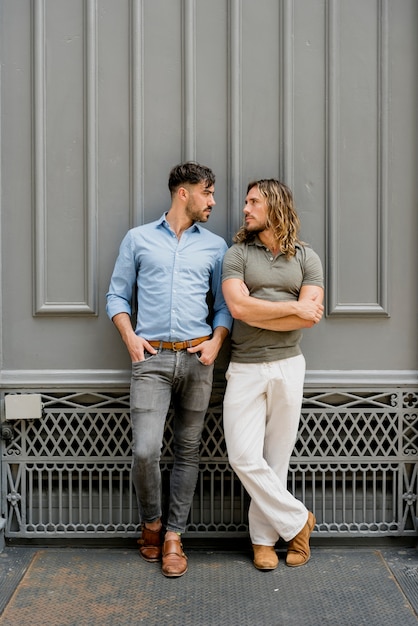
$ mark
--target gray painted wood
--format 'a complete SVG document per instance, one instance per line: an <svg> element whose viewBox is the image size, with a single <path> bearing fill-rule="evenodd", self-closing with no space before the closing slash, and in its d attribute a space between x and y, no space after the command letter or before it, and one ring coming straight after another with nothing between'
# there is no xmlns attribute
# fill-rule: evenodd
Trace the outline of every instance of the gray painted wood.
<svg viewBox="0 0 418 626"><path fill-rule="evenodd" d="M4 387L59 380L64 384L87 379L119 383L130 365L118 335L105 315L105 295L119 244L128 227L156 218L170 205L166 179L171 166L183 159L197 159L215 169L217 205L208 227L229 240L240 223L246 183L256 177L280 177L293 188L303 227L302 236L320 253L327 275L327 319L304 335L303 346L312 380L352 380L353 371L363 372L357 379L378 380L376 371L409 384L417 370L417 130L418 45L416 35L418 4L413 0L327 0L210 0L78 0L35 0L31 3L5 0L0 5L1 103L1 361L0 384Z"/></svg>

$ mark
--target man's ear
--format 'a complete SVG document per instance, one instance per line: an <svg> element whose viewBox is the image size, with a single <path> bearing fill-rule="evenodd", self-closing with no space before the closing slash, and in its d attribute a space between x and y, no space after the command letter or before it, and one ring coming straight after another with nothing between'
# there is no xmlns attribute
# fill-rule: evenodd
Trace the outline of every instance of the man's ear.
<svg viewBox="0 0 418 626"><path fill-rule="evenodd" d="M188 190L184 187L183 188L182 186L178 188L177 192L179 199L183 201L188 200L189 194Z"/></svg>

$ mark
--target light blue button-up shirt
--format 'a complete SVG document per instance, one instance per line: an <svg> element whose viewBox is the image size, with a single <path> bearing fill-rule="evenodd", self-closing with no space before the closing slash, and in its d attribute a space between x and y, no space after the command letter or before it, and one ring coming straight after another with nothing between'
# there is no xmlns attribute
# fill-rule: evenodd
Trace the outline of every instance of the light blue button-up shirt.
<svg viewBox="0 0 418 626"><path fill-rule="evenodd" d="M123 239L115 265L107 295L107 314L112 319L116 314L124 312L131 316L135 283L137 288L136 334L149 340L180 341L211 335L214 328L221 326L231 329L232 319L222 294L221 283L222 262L227 246L224 240L196 223L182 233L180 241L171 229L164 214L159 220L131 229ZM213 295L213 321L208 323L209 308L207 298L208 291Z"/></svg>

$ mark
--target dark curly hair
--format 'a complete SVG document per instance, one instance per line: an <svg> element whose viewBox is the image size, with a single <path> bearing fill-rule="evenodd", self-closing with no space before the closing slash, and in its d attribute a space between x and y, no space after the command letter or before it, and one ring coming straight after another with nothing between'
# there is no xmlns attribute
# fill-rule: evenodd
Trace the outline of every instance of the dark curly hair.
<svg viewBox="0 0 418 626"><path fill-rule="evenodd" d="M190 161L174 166L171 170L169 176L168 185L171 195L180 187L185 184L193 185L205 182L207 188L215 184L215 175L211 169L195 162Z"/></svg>

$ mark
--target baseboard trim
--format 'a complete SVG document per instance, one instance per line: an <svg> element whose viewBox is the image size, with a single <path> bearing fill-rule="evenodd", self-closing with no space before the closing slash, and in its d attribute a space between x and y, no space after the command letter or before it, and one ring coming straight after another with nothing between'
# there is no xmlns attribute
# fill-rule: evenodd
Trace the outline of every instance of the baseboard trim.
<svg viewBox="0 0 418 626"><path fill-rule="evenodd" d="M69 389L119 389L129 387L130 379L130 370L0 370L0 389L4 390L21 389L35 389L39 390L60 388ZM418 370L308 370L305 379L305 387L333 387L337 388L346 387L358 388L367 387L377 388L382 387L413 387L418 386Z"/></svg>

